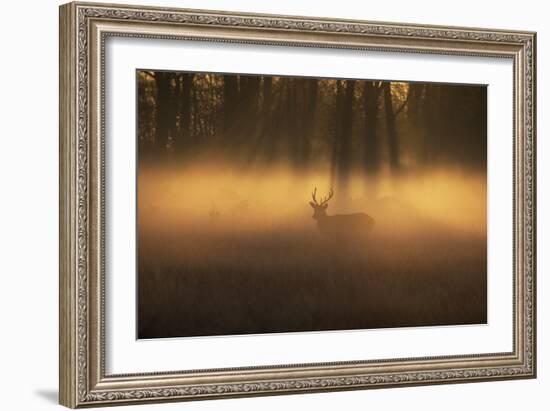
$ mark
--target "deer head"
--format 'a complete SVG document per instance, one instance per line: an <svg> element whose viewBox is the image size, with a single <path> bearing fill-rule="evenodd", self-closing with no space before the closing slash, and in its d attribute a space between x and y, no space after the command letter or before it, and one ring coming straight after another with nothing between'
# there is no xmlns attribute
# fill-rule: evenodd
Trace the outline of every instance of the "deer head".
<svg viewBox="0 0 550 411"><path fill-rule="evenodd" d="M333 190L331 189L327 197L321 199L321 201L317 201L316 196L317 189L316 186L312 194L312 200L309 204L314 210L313 219L318 220L323 218L327 216L326 211L328 207L328 202L333 196Z"/></svg>

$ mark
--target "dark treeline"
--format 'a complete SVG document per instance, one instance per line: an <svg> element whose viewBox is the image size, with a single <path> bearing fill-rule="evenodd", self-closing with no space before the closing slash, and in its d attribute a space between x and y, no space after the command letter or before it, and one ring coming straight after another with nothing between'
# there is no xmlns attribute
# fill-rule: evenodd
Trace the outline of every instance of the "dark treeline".
<svg viewBox="0 0 550 411"><path fill-rule="evenodd" d="M353 171L375 174L385 168L397 172L441 165L458 165L484 171L486 164L486 87L480 86L288 77L152 71L140 70L138 74L138 129L140 162L161 156L179 158L213 154L221 155L240 165L284 162L299 169L322 165L330 166L333 183L344 187Z"/></svg>

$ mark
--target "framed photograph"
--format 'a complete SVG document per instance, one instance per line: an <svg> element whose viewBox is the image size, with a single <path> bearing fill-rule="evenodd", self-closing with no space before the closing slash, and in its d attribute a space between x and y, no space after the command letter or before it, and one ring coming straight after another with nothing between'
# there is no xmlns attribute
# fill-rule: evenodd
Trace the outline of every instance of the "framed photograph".
<svg viewBox="0 0 550 411"><path fill-rule="evenodd" d="M535 33L510 31L82 3L70 3L60 7L60 403L71 408L134 403L529 378L536 376L535 219Z"/></svg>

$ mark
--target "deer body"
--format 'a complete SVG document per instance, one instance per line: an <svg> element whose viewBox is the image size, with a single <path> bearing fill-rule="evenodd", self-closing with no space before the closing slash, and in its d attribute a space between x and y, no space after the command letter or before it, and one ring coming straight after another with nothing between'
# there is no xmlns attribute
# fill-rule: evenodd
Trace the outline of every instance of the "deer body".
<svg viewBox="0 0 550 411"><path fill-rule="evenodd" d="M329 216L325 212L324 216L320 216L316 219L319 230L322 234L340 237L346 236L366 234L372 230L374 226L374 219L365 213L358 213L339 215L333 215Z"/></svg>
<svg viewBox="0 0 550 411"><path fill-rule="evenodd" d="M312 195L313 201L309 203L314 210L313 220L316 220L319 230L321 233L330 237L339 238L363 236L367 234L373 229L375 221L373 218L365 213L359 213L332 215L328 215L326 211L328 207L328 202L333 196L332 189L328 197L318 202L316 198L316 188Z"/></svg>

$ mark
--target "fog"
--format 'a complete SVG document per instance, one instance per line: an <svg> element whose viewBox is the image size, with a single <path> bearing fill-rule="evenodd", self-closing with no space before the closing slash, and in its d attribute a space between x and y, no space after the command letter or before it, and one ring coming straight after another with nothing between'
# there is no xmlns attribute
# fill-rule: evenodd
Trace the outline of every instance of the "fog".
<svg viewBox="0 0 550 411"><path fill-rule="evenodd" d="M331 186L330 177L324 169L297 172L290 167L280 166L256 168L239 168L224 164L206 165L202 162L198 165L162 167L141 167L139 172L138 195L139 229L149 232L192 230L261 231L281 229L296 231L316 229L309 203L313 189L317 187L319 196L327 195ZM486 233L486 178L485 174L465 173L458 169L438 169L413 173L401 173L397 177L388 172L368 178L362 173L351 177L349 187L345 196L336 191L328 206L328 215L361 212L369 214L376 220L376 234L392 237L404 235L415 236L442 229L480 236Z"/></svg>

